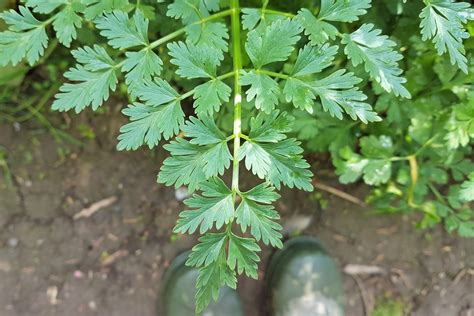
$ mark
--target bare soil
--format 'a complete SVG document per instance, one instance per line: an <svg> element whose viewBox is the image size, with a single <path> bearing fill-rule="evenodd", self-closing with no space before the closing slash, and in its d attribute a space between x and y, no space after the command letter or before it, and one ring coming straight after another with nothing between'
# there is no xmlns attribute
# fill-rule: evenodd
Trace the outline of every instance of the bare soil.
<svg viewBox="0 0 474 316"><path fill-rule="evenodd" d="M175 196L175 189L156 184L155 178L165 154L161 151L116 152L114 148L119 127L124 122L116 105L108 115L90 115L70 116L74 122L71 133L76 135L80 124L92 125L96 136L82 147L56 143L50 133L38 131L34 124L19 126L0 125L0 142L9 152L8 162L13 176L13 187L7 187L0 172L0 316L43 316L65 315L144 316L159 315L161 279L164 271L176 255L190 248L196 238L172 235L172 228L183 205ZM344 269L349 263L381 267L385 273L373 275L344 275L347 298L347 315L369 315L378 301L388 298L402 301L406 315L433 316L470 315L474 309L474 246L472 241L451 236L438 227L429 231L419 231L416 227L417 216L412 214L376 216L367 210L333 196L323 194L330 204L323 211L313 195L285 189L278 205L285 227L304 227L302 233L317 236ZM257 315L264 295L262 281L242 279L238 289L249 315ZM99 210L90 217L73 220L74 215L97 202L113 196L118 197L115 203ZM324 181L355 196L363 197L368 189L362 186L341 187L333 177L323 178L319 170L314 170ZM264 277L266 264L273 250L264 246L260 277ZM58 154L58 149L68 149L65 155Z"/></svg>

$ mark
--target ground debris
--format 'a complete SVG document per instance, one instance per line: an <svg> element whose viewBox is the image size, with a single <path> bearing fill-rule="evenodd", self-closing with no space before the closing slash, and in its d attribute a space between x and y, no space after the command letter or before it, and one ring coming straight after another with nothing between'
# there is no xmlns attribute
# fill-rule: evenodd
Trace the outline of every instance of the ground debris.
<svg viewBox="0 0 474 316"><path fill-rule="evenodd" d="M104 267L112 265L114 262L124 257L128 256L129 252L126 250L118 250L112 254L103 258L101 261L101 265Z"/></svg>
<svg viewBox="0 0 474 316"><path fill-rule="evenodd" d="M103 199L99 201L94 203L88 207L83 209L74 215L73 220L77 220L81 218L88 218L94 214L101 209L105 208L113 204L118 200L117 196L111 196L111 197Z"/></svg>
<svg viewBox="0 0 474 316"><path fill-rule="evenodd" d="M347 264L344 268L344 273L348 274L349 275L364 275L364 274L368 275L381 274L385 274L386 270L383 268L378 266L368 265L351 264Z"/></svg>
<svg viewBox="0 0 474 316"><path fill-rule="evenodd" d="M59 291L57 286L51 286L47 288L46 294L51 305L55 305L59 304L59 300L57 298Z"/></svg>

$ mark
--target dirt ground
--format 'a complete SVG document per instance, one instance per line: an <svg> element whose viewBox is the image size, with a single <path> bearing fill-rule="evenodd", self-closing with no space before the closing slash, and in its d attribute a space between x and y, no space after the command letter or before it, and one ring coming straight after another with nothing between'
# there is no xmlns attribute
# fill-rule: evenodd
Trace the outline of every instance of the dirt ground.
<svg viewBox="0 0 474 316"><path fill-rule="evenodd" d="M0 144L9 151L8 161L13 177L13 186L9 188L0 179L0 316L50 316L59 315L150 316L159 314L161 278L164 271L174 257L194 244L194 237L176 236L171 233L179 210L184 206L175 198L175 190L156 184L155 177L164 156L162 151L115 152L116 135L123 120L116 105L109 114L96 116L84 115L68 117L74 122L71 134L77 135L80 124L92 125L96 135L81 147L56 143L50 133L39 131L33 126L0 125ZM304 227L303 233L319 237L343 268L350 264L377 266L382 273L372 274L344 275L347 300L347 316L369 315L377 303L387 298L400 301L407 315L431 316L474 315L474 248L472 240L456 238L447 234L440 228L422 232L415 228L417 217L413 215L373 216L370 212L331 195L322 194L329 204L323 211L313 195L287 190L277 206L282 214L282 222L287 230ZM257 315L264 294L262 282L242 279L238 289L249 315ZM116 196L116 201L87 218L74 219L74 215L98 201ZM341 187L331 176L323 181L361 198L366 190L363 186ZM273 250L264 247L260 276L264 276L266 263ZM68 148L69 152L59 156L57 148Z"/></svg>

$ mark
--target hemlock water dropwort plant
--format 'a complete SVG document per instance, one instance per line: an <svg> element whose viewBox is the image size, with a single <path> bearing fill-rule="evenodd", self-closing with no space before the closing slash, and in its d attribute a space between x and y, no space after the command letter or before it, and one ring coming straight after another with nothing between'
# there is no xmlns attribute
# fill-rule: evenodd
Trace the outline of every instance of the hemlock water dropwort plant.
<svg viewBox="0 0 474 316"><path fill-rule="evenodd" d="M283 245L278 211L272 206L280 196L276 191L283 186L312 191L310 164L305 161L299 141L288 136L294 118L279 107L284 102L307 112L324 111L337 120L346 116L364 123L381 121L381 117L375 112L358 86L362 80L358 76L367 76L374 84L398 98L411 98L399 64L403 57L396 44L371 23L360 24L349 32L346 24L355 22L371 8L371 0L321 0L316 8L302 8L294 13L272 10L268 0L253 8L242 7L239 0L185 0L167 1L167 16L181 21L183 26L156 40L149 40L154 31L139 1L135 5L126 0L26 0L23 6L0 14L9 27L0 34L0 65L17 64L25 59L33 67L44 53L52 33L62 45L69 48L78 36L77 30L84 24L91 23L109 45L86 46L71 50L77 64L63 75L69 80L61 86L52 106L54 110L80 112L89 107L97 111L122 81L126 84L131 102L122 112L131 120L120 129L117 148L121 150L135 150L144 145L154 149L162 140L170 142L163 147L171 154L163 163L157 181L169 186L186 186L195 194L184 202L188 208L180 213L174 232L192 234L198 231L201 235L186 264L200 269L200 275L197 282L197 312L203 311L212 298L216 299L222 286L237 287L237 273L257 279L259 242L279 248ZM432 40L438 53L449 55L450 62L464 72L468 70L463 40L469 37L464 25L473 15L468 3L449 0L423 0L424 8L420 15L422 40ZM190 82L188 91L180 91L160 75L167 68L174 69L179 77ZM233 108L233 132L227 135L216 122L225 107ZM255 174L257 185L244 189L239 182L241 167ZM365 176L372 178L384 167L366 160L363 167ZM343 54L360 74L348 71L334 58ZM243 102L253 105L254 114L249 122L244 121ZM194 115L187 117L182 109L185 102L193 104ZM226 173L232 178L228 184L222 179Z"/></svg>

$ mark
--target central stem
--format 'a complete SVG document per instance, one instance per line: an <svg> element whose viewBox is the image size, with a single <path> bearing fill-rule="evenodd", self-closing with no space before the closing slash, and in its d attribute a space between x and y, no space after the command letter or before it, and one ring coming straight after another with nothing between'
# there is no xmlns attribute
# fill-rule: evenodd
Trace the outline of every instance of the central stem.
<svg viewBox="0 0 474 316"><path fill-rule="evenodd" d="M240 72L242 68L242 57L240 23L240 13L239 0L231 0L230 6L231 14L231 32L233 52L234 87L234 123L233 130L234 140L233 159L232 182L232 190L234 194L239 191L239 153L240 145L241 123L241 113L242 89L240 83Z"/></svg>

